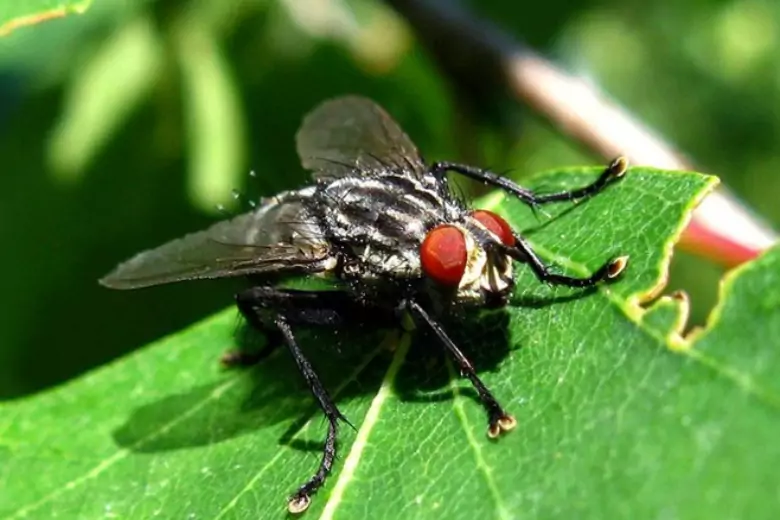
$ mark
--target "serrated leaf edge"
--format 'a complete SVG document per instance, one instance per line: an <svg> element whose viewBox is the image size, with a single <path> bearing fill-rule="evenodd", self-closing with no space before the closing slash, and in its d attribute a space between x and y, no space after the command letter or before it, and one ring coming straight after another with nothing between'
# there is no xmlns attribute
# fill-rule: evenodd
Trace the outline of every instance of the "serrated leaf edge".
<svg viewBox="0 0 780 520"><path fill-rule="evenodd" d="M733 369L723 364L716 358L695 347L711 333L716 330L729 299L733 287L741 277L755 269L759 269L764 258L776 250L780 250L780 246L777 245L762 252L758 257L731 270L720 280L717 303L706 319L705 326L692 330L684 339L688 347L685 351L687 355L708 367L718 374L731 380L745 392L755 396L777 409L780 409L780 397L766 390L756 383L753 377L738 370Z"/></svg>
<svg viewBox="0 0 780 520"><path fill-rule="evenodd" d="M682 353L691 347L682 334L686 326L690 308L687 296L680 304L680 313L677 321L671 330L663 333L650 328L643 322L643 318L650 308L648 304L654 300L658 301L659 296L666 286L668 281L669 269L675 246L692 218L694 210L708 194L712 192L721 181L716 177L695 172L679 172L662 170L667 173L694 174L705 178L707 182L686 204L683 216L662 246L662 255L659 265L659 275L654 284L647 288L628 295L624 299L615 297L609 287L602 285L598 289L611 302L619 308L628 319L663 343L670 350ZM585 266L566 257L561 256L528 238L529 242L540 255L583 276L591 274ZM592 168L577 167L557 169L533 175L533 179L555 174L591 172ZM500 212L499 205L505 198L490 194L481 199L483 208ZM679 295L671 295L667 298L679 298Z"/></svg>

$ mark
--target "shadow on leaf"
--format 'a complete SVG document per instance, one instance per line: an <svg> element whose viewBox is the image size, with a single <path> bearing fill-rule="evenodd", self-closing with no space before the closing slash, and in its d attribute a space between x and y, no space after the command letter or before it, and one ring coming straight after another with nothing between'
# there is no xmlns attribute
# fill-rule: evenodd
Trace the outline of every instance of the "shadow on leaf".
<svg viewBox="0 0 780 520"><path fill-rule="evenodd" d="M320 415L292 359L283 347L277 346L272 353L251 369L233 369L227 377L214 383L198 386L185 393L172 395L135 410L130 417L113 435L118 445L136 452L149 453L205 446L257 431L294 419L288 428L278 438L279 444L303 450L320 451L321 443L296 439L295 435L313 417ZM336 330L302 329L297 333L300 343L329 391L339 405L354 398L369 398L377 393L393 354L386 348L388 330L369 330L368 326L357 325ZM409 402L437 402L452 399L450 372L444 362L448 356L435 337L425 331L417 331L405 363L394 384L394 389L402 400ZM480 374L496 370L509 351L511 342L508 336L509 313L499 310L474 315L465 320L445 320L445 328L455 343L470 360ZM522 295L511 304L535 308L562 303L586 296L588 292L579 291L571 295L549 298ZM258 334L244 326L236 338L241 350L251 351L265 347L263 340L258 348ZM458 381L460 392L479 404L476 392L467 381Z"/></svg>
<svg viewBox="0 0 780 520"><path fill-rule="evenodd" d="M283 348L276 348L274 352L252 368L227 370L227 377L218 382L196 387L186 393L173 395L136 409L125 423L113 433L115 441L121 446L136 452L156 452L183 449L213 444L270 427L293 418L300 419L294 423L300 426L319 413L292 359ZM358 326L350 330L330 331L321 330L301 331L299 335L301 344L326 386L340 403L364 394L375 393L388 362L379 351L382 335L375 331L367 332ZM242 333L236 339L242 349L254 349L246 345L247 340L257 336L255 332ZM354 369L361 365L366 365L356 379L352 378ZM279 443L286 444L284 437Z"/></svg>
<svg viewBox="0 0 780 520"><path fill-rule="evenodd" d="M445 363L448 356L434 335L425 331L418 331L413 338L411 347L403 369L396 380L395 389L402 400L409 402L439 402L453 399L453 395L450 386L450 373ZM445 329L457 346L472 363L478 374L495 370L509 352L510 342L507 332L508 314L503 311L491 311L457 323L445 323ZM462 394L471 398L478 404L477 394L467 381L460 381Z"/></svg>

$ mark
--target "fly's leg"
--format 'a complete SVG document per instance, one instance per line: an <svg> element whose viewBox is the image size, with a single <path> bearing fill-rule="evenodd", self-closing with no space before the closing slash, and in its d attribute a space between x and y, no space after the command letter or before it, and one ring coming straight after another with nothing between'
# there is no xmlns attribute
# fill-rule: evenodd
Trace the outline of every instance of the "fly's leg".
<svg viewBox="0 0 780 520"><path fill-rule="evenodd" d="M556 201L571 201L595 195L612 183L624 177L628 167L628 160L623 157L618 157L609 164L595 182L579 189L545 194L538 194L520 186L511 180L491 172L470 166L453 163L441 162L433 164L430 170L432 174L442 176L447 171L453 171L468 177L503 189L511 193L533 208L541 204ZM578 278L552 273L536 254L526 240L515 233L515 247L501 246L505 253L518 261L528 263L538 278L543 281L555 285L583 288L616 278L627 266L628 256L617 257L607 262L590 277Z"/></svg>
<svg viewBox="0 0 780 520"><path fill-rule="evenodd" d="M284 337L275 326L269 326L264 323L258 323L247 316L247 312L242 309L242 302L251 300L261 309L276 309L285 314L296 323L308 325L335 325L341 322L339 310L357 306L346 293L334 291L322 292L308 291L282 290L269 287L254 287L236 296L239 309L248 321L266 335L267 344L257 351L230 350L222 356L221 361L226 367L247 367L255 364L266 358L284 342ZM352 314L363 309L354 309Z"/></svg>
<svg viewBox="0 0 780 520"><path fill-rule="evenodd" d="M446 171L452 171L481 182L501 188L516 196L531 207L550 202L559 201L571 201L595 195L612 183L624 177L628 167L628 160L623 157L618 157L612 161L593 184L574 190L543 194L538 194L521 186L509 179L489 171L471 166L454 163L444 162L433 163L429 171L434 175L443 176Z"/></svg>
<svg viewBox="0 0 780 520"><path fill-rule="evenodd" d="M337 430L339 420L349 423L345 416L341 413L323 385L311 364L300 348L289 325L296 324L332 326L341 324L347 317L352 318L363 316L369 313L345 293L337 291L324 291L320 292L287 290L283 290L267 287L255 287L238 294L236 300L240 311L253 326L262 330L272 330L278 333L293 357L299 370L317 403L328 421L328 429L325 439L322 458L316 473L301 486L288 500L288 510L292 513L301 513L308 508L312 496L324 483L332 468L336 456Z"/></svg>
<svg viewBox="0 0 780 520"><path fill-rule="evenodd" d="M511 247L501 246L508 255L517 261L528 263L538 279L549 284L580 288L592 287L599 283L615 279L622 273L627 265L629 257L625 256L616 257L602 265L595 273L588 277L580 278L552 273L524 238L515 232L515 245Z"/></svg>
<svg viewBox="0 0 780 520"><path fill-rule="evenodd" d="M496 438L502 434L515 428L517 423L514 417L505 412L503 408L477 375L471 363L449 337L438 322L433 319L417 302L411 300L406 302L406 308L416 323L423 323L434 332L440 342L453 357L459 368L461 375L469 380L476 390L480 401L487 413L489 425L487 434L491 438Z"/></svg>
<svg viewBox="0 0 780 520"><path fill-rule="evenodd" d="M279 316L274 322L283 335L285 342L316 401L328 420L328 428L323 449L323 455L319 467L313 476L302 485L288 500L288 510L292 513L299 513L305 511L309 506L312 496L324 483L333 466L336 455L337 427L340 419L348 422L338 409L309 362L299 347L285 318Z"/></svg>

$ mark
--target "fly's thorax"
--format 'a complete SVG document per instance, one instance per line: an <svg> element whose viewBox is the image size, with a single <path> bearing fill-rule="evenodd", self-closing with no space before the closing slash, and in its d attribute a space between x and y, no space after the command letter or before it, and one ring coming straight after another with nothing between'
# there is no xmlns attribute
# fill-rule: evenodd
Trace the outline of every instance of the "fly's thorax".
<svg viewBox="0 0 780 520"><path fill-rule="evenodd" d="M321 186L317 196L321 209L324 224L327 230L336 241L389 248L398 247L405 242L422 241L430 223L448 218L446 201L421 181L393 175L372 177L351 177L341 178Z"/></svg>
<svg viewBox="0 0 780 520"><path fill-rule="evenodd" d="M412 178L390 172L370 177L344 177L320 185L316 197L321 225L330 240L336 244L344 256L344 275L351 278L363 276L367 279L382 277L406 279L421 278L419 251L420 245L433 223L451 219L458 210L441 192L431 178Z"/></svg>

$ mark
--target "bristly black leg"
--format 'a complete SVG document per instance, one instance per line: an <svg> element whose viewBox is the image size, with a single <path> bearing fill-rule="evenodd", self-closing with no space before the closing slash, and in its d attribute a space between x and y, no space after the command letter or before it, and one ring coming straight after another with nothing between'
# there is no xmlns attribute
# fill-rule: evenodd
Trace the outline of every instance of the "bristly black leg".
<svg viewBox="0 0 780 520"><path fill-rule="evenodd" d="M313 325L336 325L343 322L347 317L364 316L368 311L355 302L348 294L338 291L324 291L320 292L285 290L268 287L255 287L238 294L236 300L240 311L253 326L262 330L274 330L279 334L288 348L311 392L328 421L328 429L323 448L323 457L315 474L298 489L288 500L288 510L292 513L300 513L308 508L312 496L324 483L332 469L336 454L337 429L339 420L350 424L339 410L322 384L314 369L299 347L290 327L290 323Z"/></svg>
<svg viewBox="0 0 780 520"><path fill-rule="evenodd" d="M609 281L618 277L624 270L628 262L629 256L617 257L607 262L589 277L580 278L551 273L548 266L544 264L530 245L523 237L515 233L515 243L514 247L499 246L511 257L517 261L529 264L537 278L549 284L580 288L592 287L601 282Z"/></svg>
<svg viewBox="0 0 780 520"><path fill-rule="evenodd" d="M335 325L341 321L339 310L344 310L355 305L352 299L346 293L334 291L328 292L323 292L288 290L281 290L270 287L259 286L251 288L240 295L239 299L250 300L259 304L260 308L278 309L297 323L312 325ZM258 351L252 351L230 350L223 355L220 361L225 366L229 368L238 367L248 367L258 363L269 356L285 340L276 327L263 324L259 326L266 336L266 345Z"/></svg>
<svg viewBox="0 0 780 520"><path fill-rule="evenodd" d="M623 177L627 171L628 165L627 159L623 157L618 157L609 164L596 181L589 185L575 190L544 194L538 194L520 186L512 180L498 175L492 172L471 166L456 163L442 162L435 163L429 168L432 175L441 176L447 171L452 171L481 182L501 188L511 193L533 208L540 204L557 201L571 201L594 195L601 191L613 182Z"/></svg>
<svg viewBox="0 0 780 520"><path fill-rule="evenodd" d="M461 375L467 378L475 388L481 403L487 412L489 421L488 434L489 438L496 438L502 433L512 430L517 424L514 417L506 413L493 395L479 378L472 364L458 348L445 332L439 323L434 320L416 301L408 300L405 305L415 322L422 322L435 333L441 343L453 357L458 365Z"/></svg>
<svg viewBox="0 0 780 520"><path fill-rule="evenodd" d="M299 513L308 508L312 495L324 484L325 480L332 469L336 454L336 440L338 421L340 419L346 422L346 418L340 412L322 384L313 368L300 349L287 322L283 317L279 316L274 322L283 335L286 343L299 369L317 402L328 420L328 429L323 450L323 457L315 474L296 491L288 500L288 508L291 513Z"/></svg>

